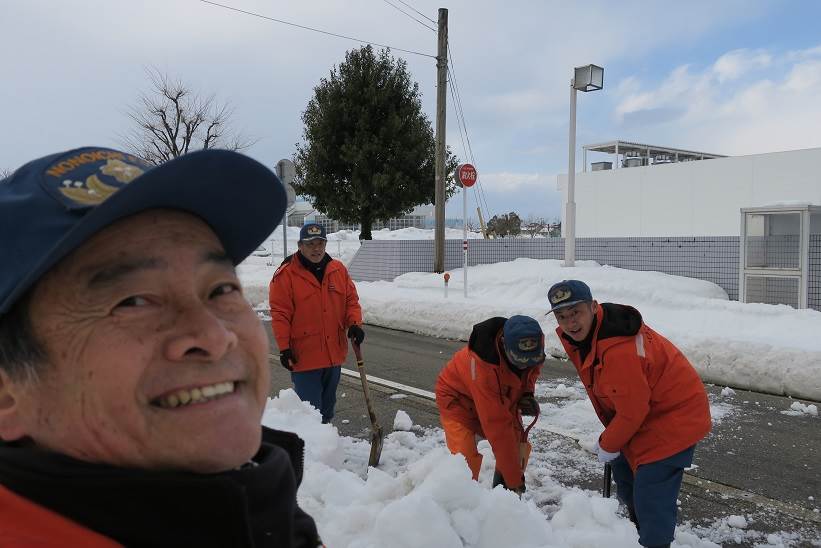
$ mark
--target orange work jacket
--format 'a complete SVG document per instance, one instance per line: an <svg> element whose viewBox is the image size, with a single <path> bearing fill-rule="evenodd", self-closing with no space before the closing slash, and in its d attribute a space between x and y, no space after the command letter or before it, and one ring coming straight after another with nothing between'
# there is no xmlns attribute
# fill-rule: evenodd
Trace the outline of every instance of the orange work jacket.
<svg viewBox="0 0 821 548"><path fill-rule="evenodd" d="M600 447L609 452L621 451L634 471L639 465L667 458L697 443L710 431L711 423L708 398L703 383L690 363L675 345L643 323L640 313L634 307L609 303L599 304L596 313L596 324L589 351L583 361L579 347L558 327L556 331L586 390L597 415L606 427L599 440Z"/></svg>
<svg viewBox="0 0 821 548"><path fill-rule="evenodd" d="M0 546L7 548L60 548L71 546L90 548L121 548L122 545L112 540L27 499L0 485Z"/></svg>
<svg viewBox="0 0 821 548"><path fill-rule="evenodd" d="M280 350L291 349L296 361L292 368L295 372L314 370L344 363L348 352L347 328L353 325L362 323L362 315L356 288L345 266L340 261L333 259L327 264L321 285L313 274L304 267L294 253L285 260L275 273L269 286L269 301L271 312L271 323L276 342Z"/></svg>
<svg viewBox="0 0 821 548"><path fill-rule="evenodd" d="M500 355L499 345L505 318L495 317L475 325L467 346L456 352L439 374L435 385L436 400L441 416L457 421L488 440L496 459L496 467L502 474L506 485L513 490L522 485L523 477L520 443L524 441L524 430L518 411L518 401L524 393L534 393L535 383L542 366L528 368L519 375L513 372Z"/></svg>

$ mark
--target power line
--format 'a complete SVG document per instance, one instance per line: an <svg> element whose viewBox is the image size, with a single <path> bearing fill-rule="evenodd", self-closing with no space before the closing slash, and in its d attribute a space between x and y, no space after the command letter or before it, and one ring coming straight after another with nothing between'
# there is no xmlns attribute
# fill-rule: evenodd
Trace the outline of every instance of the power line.
<svg viewBox="0 0 821 548"><path fill-rule="evenodd" d="M405 2L402 0L397 0L401 3L412 10L432 23L437 24L439 24L434 20L424 14L409 4Z"/></svg>
<svg viewBox="0 0 821 548"><path fill-rule="evenodd" d="M388 0L383 0L383 1L413 20L417 22L421 25L430 30L437 33L437 29L431 27L422 21L421 21L412 15L403 10L399 7L392 3Z"/></svg>
<svg viewBox="0 0 821 548"><path fill-rule="evenodd" d="M454 84L450 88L451 93L454 103L459 131L463 149L471 162L475 164L475 159L470 144L469 137L463 110L461 106L461 101L458 95L458 86L455 80L455 71L449 70L451 77L450 81ZM482 196L483 188L480 177L473 188L477 205L480 208L482 208ZM489 208L485 199L484 208L489 214ZM468 145L464 144L467 136Z"/></svg>
<svg viewBox="0 0 821 548"><path fill-rule="evenodd" d="M436 59L437 56L400 48L353 37L330 32L282 20L222 4L208 0L200 0L201 2L226 9L291 26L302 29L349 40L355 41L361 43L372 45L406 53L413 54Z"/></svg>
<svg viewBox="0 0 821 548"><path fill-rule="evenodd" d="M467 143L467 152L473 164L475 164L475 159L473 152L465 117L455 73L455 64L453 58L453 53L448 43L448 58L450 65L449 72L452 77L453 87L455 90L455 103L458 122L461 114L461 123L464 127ZM482 203L484 201L484 208L489 217L490 210L481 180L477 180L477 184L474 186L474 190L477 203L481 209Z"/></svg>

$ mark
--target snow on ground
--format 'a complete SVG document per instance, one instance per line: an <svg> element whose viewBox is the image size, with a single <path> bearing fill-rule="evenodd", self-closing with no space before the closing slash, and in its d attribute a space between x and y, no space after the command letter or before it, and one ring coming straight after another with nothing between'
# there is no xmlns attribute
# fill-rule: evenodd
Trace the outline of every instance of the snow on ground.
<svg viewBox="0 0 821 548"><path fill-rule="evenodd" d="M283 260L285 248L281 225L261 244L258 250L244 261L238 268L248 300L255 304L267 303L268 285L274 271ZM359 231L344 230L328 234L327 253L346 264L350 263L360 246ZM384 239L389 240L405 239L410 240L432 240L435 232L431 229L406 228L397 230L382 229L372 231L372 237L376 240ZM287 227L287 255L294 253L297 249L300 227ZM445 239L462 239L462 229L445 228ZM468 239L482 239L481 233L467 232Z"/></svg>
<svg viewBox="0 0 821 548"><path fill-rule="evenodd" d="M785 305L747 304L729 300L722 289L710 282L649 271L634 271L601 265L591 261L578 261L574 268L564 268L558 260L521 259L515 261L469 267L468 298L463 297L463 276L461 270L451 272L449 294L445 299L442 275L427 273L408 273L390 281L356 283L366 323L442 337L466 340L473 325L489 317L523 314L537 318L545 331L548 351L555 356L565 356L555 332L556 320L547 311L546 293L550 285L563 279L576 278L588 283L597 301L631 304L640 311L648 325L675 343L691 361L706 382L812 399L821 399L821 311L797 310ZM266 266L264 257L252 257L240 265L239 272L249 300L262 308L267 308L267 289L274 267ZM332 238L327 247L334 255Z"/></svg>
<svg viewBox="0 0 821 548"><path fill-rule="evenodd" d="M417 427L407 412L396 413L395 430L386 437L379 469L368 468L369 441L340 436L333 425L322 425L318 412L298 399L293 390L284 390L269 403L262 422L271 427L297 432L306 442L306 473L299 495L300 505L316 519L326 545L350 547L549 547L637 546L636 530L617 507L616 499L603 499L597 493L566 487L563 481L600 466L588 451L602 427L576 378L538 383L542 415L530 434L539 451L534 451L526 475L528 489L522 500L502 489L490 489L495 461L486 440L478 445L484 457L479 483L472 481L463 460L445 450L442 429ZM546 292L551 283L573 277L588 282L597 300L630 304L639 309L649 325L676 343L693 362L705 380L723 385L794 394L821 401L821 312L779 306L733 302L713 283L652 272L636 272L580 261L575 268L562 268L559 261L521 259L511 262L469 268L469 297L464 299L461 271L452 271L449 296L445 299L440 275L411 272L391 282L357 283L367 323L438 336L466 339L473 324L495 315L529 314L539 320L548 337L548 345L553 355L562 355L552 315L546 316ZM722 543L746 541L769 546L789 546L801 541L793 531L764 534L755 530L755 515L723 517L711 524L680 524L673 547L716 547ZM248 299L260 310L267 309L267 285L282 256L282 232L259 255L250 257L237 268ZM329 234L328 253L348 263L360 244L352 233ZM714 424L738 412L730 387L710 401ZM784 413L817 418L817 405L794 402ZM578 447L571 451L562 442L546 437L552 431L578 439ZM295 251L298 229L288 228L289 252ZM423 238L415 229L405 229L406 237ZM387 231L378 231L373 237L388 237Z"/></svg>
<svg viewBox="0 0 821 548"><path fill-rule="evenodd" d="M322 424L317 410L300 401L290 388L269 401L263 420L264 424L273 428L297 432L306 442L306 463L303 483L299 490L299 505L315 518L325 545L362 548L383 546L415 548L426 545L439 548L558 547L637 547L637 534L634 527L620 512L616 498L605 499L593 492L567 488L545 476L520 499L514 494L501 488L490 489L494 463L488 444L479 444L485 457L479 482L473 482L462 457L447 452L441 429L428 429L420 432L396 431L386 436L379 468L368 468L369 441L339 436L335 427ZM716 547L711 541L701 539L684 528L674 546Z"/></svg>
<svg viewBox="0 0 821 548"><path fill-rule="evenodd" d="M367 466L370 449L369 440L340 436L334 425L322 424L319 412L299 400L294 391L288 388L269 401L262 422L269 427L296 432L306 441L305 475L299 491L299 505L316 519L322 539L329 546L360 548L437 546L442 548L611 547L638 547L636 530L618 507L616 498L603 499L598 492L566 487L562 480L578 476L580 468L600 469L594 456L581 447L591 445L601 428L580 384L539 383L538 396L552 401L542 405L542 415L530 435L535 444L544 430L565 429L582 441L579 448L569 450L558 441L539 445L533 453L526 474L527 491L521 499L502 488L490 489L496 461L486 440L477 445L484 457L479 482L474 482L462 457L446 451L442 429L414 426L410 414L399 411L395 422L401 429L387 434L378 470ZM749 541L772 546L790 546L801 539L798 533L781 531L769 535L755 530L755 515L724 517L706 525L679 524L672 547L715 548L726 542ZM727 408L730 404L711 402L714 418L717 405Z"/></svg>
<svg viewBox="0 0 821 548"><path fill-rule="evenodd" d="M495 315L527 314L538 319L547 335L547 344L552 354L562 356L564 352L555 333L556 321L547 311L546 292L553 283L569 278L581 279L590 285L594 298L600 301L629 304L637 308L650 326L674 342L693 363L705 381L734 386L821 400L821 320L821 311L796 309L783 305L747 304L728 300L725 291L710 282L653 272L634 271L600 265L590 261L578 261L576 267L565 269L558 260L519 259L509 262L471 267L468 273L468 299L464 298L461 271L451 272L449 296L445 299L440 275L424 273L407 273L390 282L357 283L367 322L437 336L466 339L473 324Z"/></svg>

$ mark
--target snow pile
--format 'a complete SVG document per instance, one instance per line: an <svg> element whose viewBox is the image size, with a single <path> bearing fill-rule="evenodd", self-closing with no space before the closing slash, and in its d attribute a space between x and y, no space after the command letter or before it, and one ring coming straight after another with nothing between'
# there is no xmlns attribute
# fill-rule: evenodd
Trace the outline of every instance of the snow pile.
<svg viewBox="0 0 821 548"><path fill-rule="evenodd" d="M614 548L636 548L638 536L634 527L619 511L616 498L604 499L596 493L566 488L544 477L542 492L536 481L520 501L515 494L500 487L489 488L494 462L485 442L482 447L486 462L479 482L473 481L462 457L447 452L441 430L432 428L418 436L410 432L393 432L385 438L379 469L367 467L370 446L367 441L339 436L335 426L322 424L318 411L299 400L293 390L287 389L269 401L262 422L269 427L296 432L306 441L305 474L299 493L299 505L315 518L324 543L329 546L348 547L390 546L394 548L432 546L439 548L558 547L606 546ZM678 536L694 541L677 545L703 548L715 546L685 531ZM551 503L538 506L536 500Z"/></svg>
<svg viewBox="0 0 821 548"><path fill-rule="evenodd" d="M793 402L791 405L789 410L780 412L783 414L795 416L802 415L804 414L817 417L818 415L818 410L816 404L804 404L800 402Z"/></svg>
<svg viewBox="0 0 821 548"><path fill-rule="evenodd" d="M605 266L589 261L577 261L575 268L565 268L556 260L519 259L510 262L476 266L469 269L468 299L463 297L463 276L460 270L451 271L449 298L444 297L441 274L409 273L390 281L357 283L366 323L431 335L466 340L473 325L492 316L529 315L538 318L547 336L548 351L555 356L563 356L564 352L554 332L556 325L553 315L547 315L546 292L550 285L565 278L576 278L588 282L597 301L630 304L640 311L648 325L673 342L682 350L707 382L816 400L821 400L821 318L820 311L794 309L785 305L747 304L729 300L724 290L709 282L655 272L634 271ZM268 284L282 254L281 231L270 257L251 256L237 268L247 299L259 309L266 309ZM358 240L348 241L349 234L338 233L329 236L328 253L346 262L359 247ZM376 231L373 237L421 237L416 228L397 231ZM433 231L420 231L429 236Z"/></svg>
<svg viewBox="0 0 821 548"><path fill-rule="evenodd" d="M648 325L675 343L693 363L705 381L745 388L821 400L821 340L814 334L821 332L821 311L796 310L784 305L748 304L728 300L725 291L710 282L653 272L633 271L600 265L589 261L579 261L575 268L565 268L556 260L517 259L511 262L471 267L469 271L469 297L463 297L461 272L453 270L448 299L444 298L440 274L408 273L390 282L364 282L357 284L367 323L443 337L466 339L473 324L492 316L529 315L539 319L546 334L548 350L552 355L563 356L564 352L554 332L557 323L552 315L547 315L546 293L551 284L567 278L583 279L589 286L598 301L630 304L640 311Z"/></svg>
<svg viewBox="0 0 821 548"><path fill-rule="evenodd" d="M395 416L393 423L393 431L410 431L413 425L413 423L410 417L406 412L402 410L398 410Z"/></svg>

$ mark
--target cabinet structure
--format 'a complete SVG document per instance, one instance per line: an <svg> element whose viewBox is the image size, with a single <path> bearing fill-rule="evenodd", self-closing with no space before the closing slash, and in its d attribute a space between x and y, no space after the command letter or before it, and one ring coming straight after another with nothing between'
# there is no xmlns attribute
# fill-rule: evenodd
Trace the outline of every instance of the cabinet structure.
<svg viewBox="0 0 821 548"><path fill-rule="evenodd" d="M801 204L746 208L741 209L739 284L739 297L742 302L790 305L795 308L807 308L810 276L810 255L811 239L814 248L821 234L821 206Z"/></svg>

